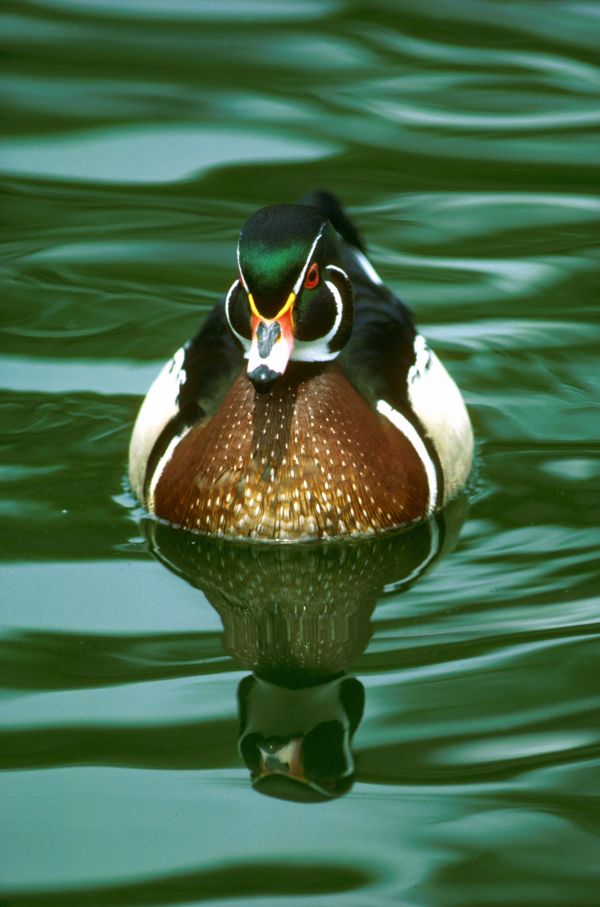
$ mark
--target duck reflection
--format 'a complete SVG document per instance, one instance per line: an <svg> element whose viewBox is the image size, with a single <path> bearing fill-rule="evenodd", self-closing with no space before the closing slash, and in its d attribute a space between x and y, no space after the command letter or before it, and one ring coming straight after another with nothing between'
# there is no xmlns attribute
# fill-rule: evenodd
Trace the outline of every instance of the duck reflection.
<svg viewBox="0 0 600 907"><path fill-rule="evenodd" d="M412 585L455 545L465 514L465 501L461 498L452 502L441 514L411 530L355 541L288 545L248 544L201 537L151 520L144 526L153 552L163 564L202 591L222 619L224 649L252 673L241 681L238 691L240 725L239 748L256 790L276 797L308 801L327 800L347 792L352 784L355 767L350 743L364 712L364 688L358 679L345 673L367 646L371 635L370 616L386 589L397 594Z"/></svg>
<svg viewBox="0 0 600 907"><path fill-rule="evenodd" d="M239 750L250 772L253 785L260 792L287 799L310 801L328 799L345 793L351 786L354 774L354 763L350 742L362 716L364 705L364 687L355 677L341 676L314 686L293 689L250 675L240 683L238 694L240 721Z"/></svg>

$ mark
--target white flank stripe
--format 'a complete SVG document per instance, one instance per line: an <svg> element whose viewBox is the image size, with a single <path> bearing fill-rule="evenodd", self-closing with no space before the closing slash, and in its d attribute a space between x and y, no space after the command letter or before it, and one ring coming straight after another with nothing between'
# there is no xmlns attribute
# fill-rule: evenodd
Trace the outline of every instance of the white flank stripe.
<svg viewBox="0 0 600 907"><path fill-rule="evenodd" d="M376 407L377 411L387 418L407 439L411 443L422 463L426 473L429 489L429 496L427 508L427 513L431 513L435 509L438 493L436 472L434 464L427 450L423 441L414 427L404 416L384 400L378 400Z"/></svg>
<svg viewBox="0 0 600 907"><path fill-rule="evenodd" d="M178 444L187 434L191 428L186 428L184 432L173 437L159 461L156 467L151 480L148 491L147 506L149 511L155 513L154 504L154 496L156 488L161 476L175 449Z"/></svg>
<svg viewBox="0 0 600 907"><path fill-rule="evenodd" d="M426 524L429 528L430 534L430 548L426 557L408 574L400 580L384 585L384 592L387 593L398 591L404 588L416 578L422 575L431 562L438 553L440 547L439 530L435 518Z"/></svg>

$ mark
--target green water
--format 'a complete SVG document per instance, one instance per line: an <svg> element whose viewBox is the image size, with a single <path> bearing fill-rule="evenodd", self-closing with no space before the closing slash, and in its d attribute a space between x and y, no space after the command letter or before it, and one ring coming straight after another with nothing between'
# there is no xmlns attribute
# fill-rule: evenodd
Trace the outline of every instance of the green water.
<svg viewBox="0 0 600 907"><path fill-rule="evenodd" d="M0 871L3 904L78 907L121 905L245 904L440 907L520 906L593 907L600 901L599 599L598 224L600 7L594 2L271 0L5 0L0 11L2 110L0 173L2 199L1 546ZM408 538L349 549L275 555L194 543L142 519L125 485L126 451L134 413L160 364L184 341L235 276L235 238L242 220L260 205L294 200L315 185L334 189L360 224L379 272L413 306L420 326L465 392L478 442L477 474L468 495L436 523ZM312 804L273 799L254 790L239 751L238 689L255 669L276 686L288 658L316 684L344 671L364 688L364 714L354 734L355 783L343 797ZM260 720L278 720L277 708L263 705Z"/></svg>

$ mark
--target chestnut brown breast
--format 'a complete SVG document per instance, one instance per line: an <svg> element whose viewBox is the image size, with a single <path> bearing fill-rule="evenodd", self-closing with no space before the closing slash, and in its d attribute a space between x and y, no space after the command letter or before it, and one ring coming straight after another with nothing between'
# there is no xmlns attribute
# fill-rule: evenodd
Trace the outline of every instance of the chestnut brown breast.
<svg viewBox="0 0 600 907"><path fill-rule="evenodd" d="M154 510L158 516L184 528L222 536L282 540L370 534L374 531L410 523L426 515L428 487L424 466L409 441L356 392L336 365L307 378L287 374L266 392L258 394L244 373L238 377L215 415L192 428L175 447L154 486Z"/></svg>

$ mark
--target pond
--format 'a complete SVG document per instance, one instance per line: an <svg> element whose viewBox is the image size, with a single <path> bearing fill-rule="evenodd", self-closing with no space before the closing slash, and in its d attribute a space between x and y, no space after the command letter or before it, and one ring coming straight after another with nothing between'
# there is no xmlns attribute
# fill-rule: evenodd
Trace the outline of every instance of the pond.
<svg viewBox="0 0 600 907"><path fill-rule="evenodd" d="M0 844L2 904L44 907L217 904L460 907L596 905L600 883L599 503L598 122L600 19L596 2L356 0L6 0L0 16L3 53L0 170L2 199L1 556ZM235 277L235 243L243 219L262 205L294 201L316 186L334 190L359 224L378 272L403 298L464 393L477 439L476 467L467 491L437 518L411 532L347 546L253 547L207 541L154 522L136 505L126 480L128 438L143 395L164 361L192 334ZM268 795L252 778L256 734L306 733L305 766L315 779L307 803ZM291 657L298 676L281 680Z"/></svg>

